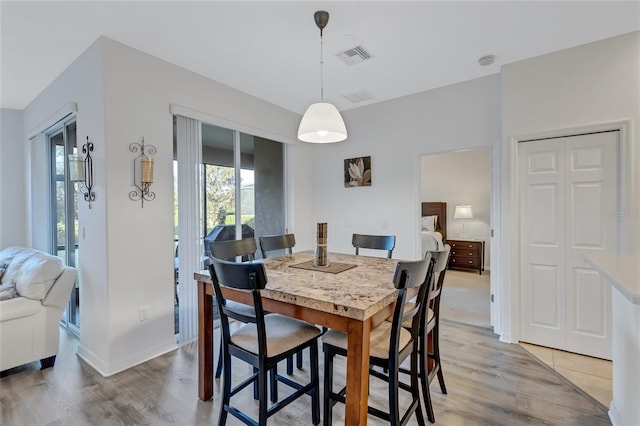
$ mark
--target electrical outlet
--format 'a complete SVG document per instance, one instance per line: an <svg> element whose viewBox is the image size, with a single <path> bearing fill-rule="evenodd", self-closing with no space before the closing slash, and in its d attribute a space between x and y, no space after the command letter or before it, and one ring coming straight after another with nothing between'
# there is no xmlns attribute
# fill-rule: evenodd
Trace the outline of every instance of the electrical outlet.
<svg viewBox="0 0 640 426"><path fill-rule="evenodd" d="M145 307L139 309L139 321L145 321L147 318L147 312Z"/></svg>

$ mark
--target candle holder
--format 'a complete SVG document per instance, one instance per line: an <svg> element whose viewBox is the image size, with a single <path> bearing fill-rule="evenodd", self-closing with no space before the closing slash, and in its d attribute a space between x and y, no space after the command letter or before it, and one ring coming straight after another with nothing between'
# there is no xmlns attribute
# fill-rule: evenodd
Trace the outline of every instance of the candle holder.
<svg viewBox="0 0 640 426"><path fill-rule="evenodd" d="M87 135L87 141L82 147L83 159L80 155L72 154L68 156L68 160L69 180L73 183L78 183L77 188L74 184L74 188L78 193L83 194L84 198L89 204L89 208L91 208L91 204L95 199L95 193L93 190L94 183L93 176L93 163L91 153L93 150L93 143L89 141L89 137Z"/></svg>
<svg viewBox="0 0 640 426"><path fill-rule="evenodd" d="M327 223L317 223L317 243L316 248L314 252L314 266L319 267L329 267L328 254L327 241L328 237L327 232Z"/></svg>
<svg viewBox="0 0 640 426"><path fill-rule="evenodd" d="M155 199L155 193L150 190L150 187L153 182L153 160L152 156L156 154L156 147L152 145L145 145L143 136L141 143L130 143L129 150L134 153L139 152L139 155L134 158L133 163L133 185L137 188L129 192L129 198L134 201L141 200L141 206L144 207L144 201L151 201Z"/></svg>

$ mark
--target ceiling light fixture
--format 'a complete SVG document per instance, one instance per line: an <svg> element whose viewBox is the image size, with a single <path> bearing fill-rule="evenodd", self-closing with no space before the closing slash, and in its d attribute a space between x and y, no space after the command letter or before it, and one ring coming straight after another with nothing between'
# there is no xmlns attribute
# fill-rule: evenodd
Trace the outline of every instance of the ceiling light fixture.
<svg viewBox="0 0 640 426"><path fill-rule="evenodd" d="M327 25L329 18L329 13L325 11L315 11L314 18L316 24L320 30L320 55L321 99L319 103L315 103L309 106L305 112L300 123L298 131L298 139L305 142L316 143L330 143L344 141L347 137L347 133L345 124L338 110L333 104L324 102L323 73L323 30Z"/></svg>

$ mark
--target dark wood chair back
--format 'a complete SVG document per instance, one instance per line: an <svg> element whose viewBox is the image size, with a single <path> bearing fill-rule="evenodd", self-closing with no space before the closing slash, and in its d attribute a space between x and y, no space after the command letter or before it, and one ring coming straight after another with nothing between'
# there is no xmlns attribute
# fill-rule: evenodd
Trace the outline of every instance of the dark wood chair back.
<svg viewBox="0 0 640 426"><path fill-rule="evenodd" d="M260 294L260 290L265 288L267 281L266 272L262 263L258 262L246 262L240 263L222 260L212 257L209 269L220 312L220 316L223 329L223 336L229 332L228 327L228 317L246 323L254 323L258 324L258 334L260 338L260 328L264 333L264 325L263 321L264 313ZM249 315L245 312L240 312L227 305L227 301L222 292L221 286L243 290L247 290L252 291L255 316Z"/></svg>
<svg viewBox="0 0 640 426"><path fill-rule="evenodd" d="M409 322L412 324L411 331L413 338L417 339L419 335L421 323L421 315L424 310L423 306L429 298L429 294L431 289L430 283L433 270L433 264L429 253L423 259L416 261L404 261L397 263L393 279L394 287L398 289L394 311L392 325L390 351L389 358L396 357L400 363L399 344L400 331L403 324ZM414 304L408 310L405 305L409 291L417 288L417 295Z"/></svg>
<svg viewBox="0 0 640 426"><path fill-rule="evenodd" d="M278 250L285 250L287 254L292 254L292 249L296 243L294 234L286 234L282 235L265 236L259 237L259 241L261 250L262 257L265 258L267 257L267 252Z"/></svg>
<svg viewBox="0 0 640 426"><path fill-rule="evenodd" d="M358 255L360 248L368 249L387 250L387 258L391 258L396 241L396 235L373 235L355 234L352 235L352 244L356 250L355 254Z"/></svg>
<svg viewBox="0 0 640 426"><path fill-rule="evenodd" d="M243 261L254 260L257 249L255 238L245 238L247 239L224 241L214 241L210 243L211 254L213 257L221 260L234 261L237 257L241 256Z"/></svg>
<svg viewBox="0 0 640 426"><path fill-rule="evenodd" d="M443 286L451 249L450 244L445 244L444 250L430 252L435 261L433 271L433 279L429 302L430 308L434 311L435 317L438 317L439 311L440 298Z"/></svg>

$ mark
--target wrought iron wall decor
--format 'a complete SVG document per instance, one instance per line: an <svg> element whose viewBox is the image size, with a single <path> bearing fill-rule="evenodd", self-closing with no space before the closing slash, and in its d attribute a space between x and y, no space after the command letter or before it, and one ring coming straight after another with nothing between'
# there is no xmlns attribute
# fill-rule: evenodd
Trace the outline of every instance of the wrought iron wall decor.
<svg viewBox="0 0 640 426"><path fill-rule="evenodd" d="M133 183L136 189L129 192L129 199L136 201L140 200L143 208L144 206L144 201L151 201L155 199L155 193L150 190L150 187L153 182L153 160L152 156L156 154L156 147L153 145L145 145L143 136L141 143L130 143L129 150L134 153L140 152L138 156L133 159Z"/></svg>
<svg viewBox="0 0 640 426"><path fill-rule="evenodd" d="M77 192L83 194L84 198L89 204L89 208L91 208L91 204L95 199L95 193L93 190L94 183L93 170L93 162L91 154L93 151L93 143L89 141L89 137L87 135L87 141L82 147L82 153L84 154L84 158L78 155L73 154L69 155L69 159L68 163L69 167L69 178L71 182L78 183L78 187L73 186Z"/></svg>

